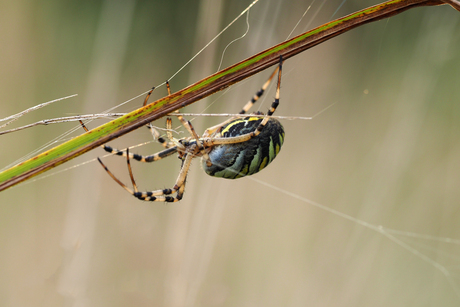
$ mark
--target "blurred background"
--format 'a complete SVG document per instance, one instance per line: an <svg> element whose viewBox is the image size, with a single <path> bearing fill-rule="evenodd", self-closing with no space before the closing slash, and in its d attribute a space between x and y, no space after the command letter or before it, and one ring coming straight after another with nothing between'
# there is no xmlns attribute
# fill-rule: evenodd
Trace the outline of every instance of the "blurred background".
<svg viewBox="0 0 460 307"><path fill-rule="evenodd" d="M307 117L325 111L311 120L282 120L286 133L285 143L277 159L259 174L233 181L209 177L202 171L198 159L192 164L183 201L172 204L140 202L117 185L93 159L106 154L99 148L30 181L0 193L0 306L458 306L460 302L460 245L442 238L459 239L460 159L460 90L458 75L460 68L460 14L448 6L413 9L397 16L358 28L285 61L280 102L276 115ZM8 129L48 118L101 112L142 93L168 79L245 8L252 1L138 1L118 0L66 1L0 0L0 119L43 102L73 94L79 95L26 115ZM250 10L248 24L244 15L170 82L174 92L217 71L225 46L248 31L247 35L229 46L222 59L224 68L286 39L300 19L293 36L331 20L375 4L376 1L291 1L261 0ZM2 168L78 126L70 123L35 128L0 136ZM199 113L237 113L271 73L267 70L181 111ZM172 187L181 166L176 157L149 164L132 163L139 188L144 191ZM143 128L109 143L112 147L123 148L152 140L149 131ZM124 183L130 183L124 159L109 156L103 160ZM196 117L192 122L199 133L226 118ZM265 112L274 97L274 85L255 108ZM158 144L152 143L133 150L142 155L162 150ZM143 96L115 111L129 112L142 104ZM151 101L166 95L165 86L155 91ZM380 225L400 232L378 233ZM91 129L107 121L98 120L87 124ZM80 129L52 146L81 133ZM313 201L337 212L314 206ZM163 128L164 118L154 124ZM309 4L312 9L301 19ZM89 163L66 170L85 161ZM344 218L337 211L355 219Z"/></svg>

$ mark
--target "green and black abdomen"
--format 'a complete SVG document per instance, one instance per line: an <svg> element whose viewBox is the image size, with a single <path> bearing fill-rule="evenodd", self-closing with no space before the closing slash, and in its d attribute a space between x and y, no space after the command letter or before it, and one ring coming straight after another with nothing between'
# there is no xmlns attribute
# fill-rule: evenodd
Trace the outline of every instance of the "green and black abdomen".
<svg viewBox="0 0 460 307"><path fill-rule="evenodd" d="M202 158L202 166L204 170L208 175L230 179L234 179L254 174L265 168L268 164L272 162L279 152L283 143L285 133L282 125L277 119L270 118L258 136L254 137L247 141L239 143L218 145L212 148L208 155L212 163L210 168ZM260 117L247 117L236 119L221 128L221 137L225 138L238 136L252 132L258 127L262 120Z"/></svg>

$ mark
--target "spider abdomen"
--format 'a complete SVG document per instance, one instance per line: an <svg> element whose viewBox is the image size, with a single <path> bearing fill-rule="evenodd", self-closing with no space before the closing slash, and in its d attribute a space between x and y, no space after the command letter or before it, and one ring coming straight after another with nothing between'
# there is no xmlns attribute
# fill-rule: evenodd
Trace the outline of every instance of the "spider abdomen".
<svg viewBox="0 0 460 307"><path fill-rule="evenodd" d="M202 166L205 172L210 176L234 179L255 174L272 162L279 152L283 143L285 133L282 125L277 119L270 118L259 134L245 142L230 144L225 144L214 146L208 154L212 165L208 167L205 159L202 160ZM252 132L258 127L262 120L260 117L248 117L236 119L223 126L219 136L225 138L239 136Z"/></svg>

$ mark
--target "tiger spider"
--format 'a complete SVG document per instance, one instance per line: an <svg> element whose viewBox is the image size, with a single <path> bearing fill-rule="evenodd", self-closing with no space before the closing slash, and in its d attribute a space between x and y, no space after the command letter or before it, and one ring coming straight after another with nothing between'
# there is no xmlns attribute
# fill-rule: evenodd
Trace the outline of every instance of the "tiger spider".
<svg viewBox="0 0 460 307"><path fill-rule="evenodd" d="M215 126L206 129L202 137L198 136L191 123L179 115L177 117L191 135L180 139L173 138L171 131L172 126L171 119L167 118L166 124L168 141L161 138L159 132L150 125L151 132L165 149L155 154L146 156L130 153L128 148L124 150L118 150L106 145L101 145L107 152L126 157L128 169L133 189L129 188L117 178L113 174L98 157L98 160L108 174L121 186L131 194L140 200L149 201L175 202L181 200L184 194L186 178L193 158L202 156L202 166L205 172L210 176L234 179L257 173L268 165L276 156L279 152L284 140L284 129L279 121L271 117L278 105L281 80L282 57L278 66L261 88L243 108L240 114L245 114L263 94L278 71L278 79L275 98L268 112L265 116L233 117ZM144 192L139 191L135 182L131 166L130 159L134 159L141 162L154 162L172 155L177 152L182 162L180 172L173 188ZM143 102L145 107L153 87ZM264 115L260 112L256 112L251 115ZM167 82L168 94L170 94L169 84ZM170 195L176 193L175 197Z"/></svg>

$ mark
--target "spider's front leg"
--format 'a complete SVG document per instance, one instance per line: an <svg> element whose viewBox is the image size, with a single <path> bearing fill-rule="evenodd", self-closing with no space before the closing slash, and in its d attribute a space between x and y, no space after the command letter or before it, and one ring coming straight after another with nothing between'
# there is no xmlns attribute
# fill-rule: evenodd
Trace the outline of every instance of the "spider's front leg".
<svg viewBox="0 0 460 307"><path fill-rule="evenodd" d="M145 156L133 153L129 153L128 150L129 149L123 150L116 149L106 145L101 145L105 151L112 154L120 156L128 157L137 161L142 162L154 162L167 157L177 152L177 147L171 147L159 152L152 155Z"/></svg>
<svg viewBox="0 0 460 307"><path fill-rule="evenodd" d="M161 142L166 149L152 155L144 156L132 153L128 153L128 149L124 150L115 149L107 145L99 145L107 152L115 155L128 157L137 161L144 162L154 162L169 156L177 152L177 147L173 144L167 143L167 146L164 145L165 141ZM83 129L87 132L89 131L85 125L80 119L80 123Z"/></svg>

